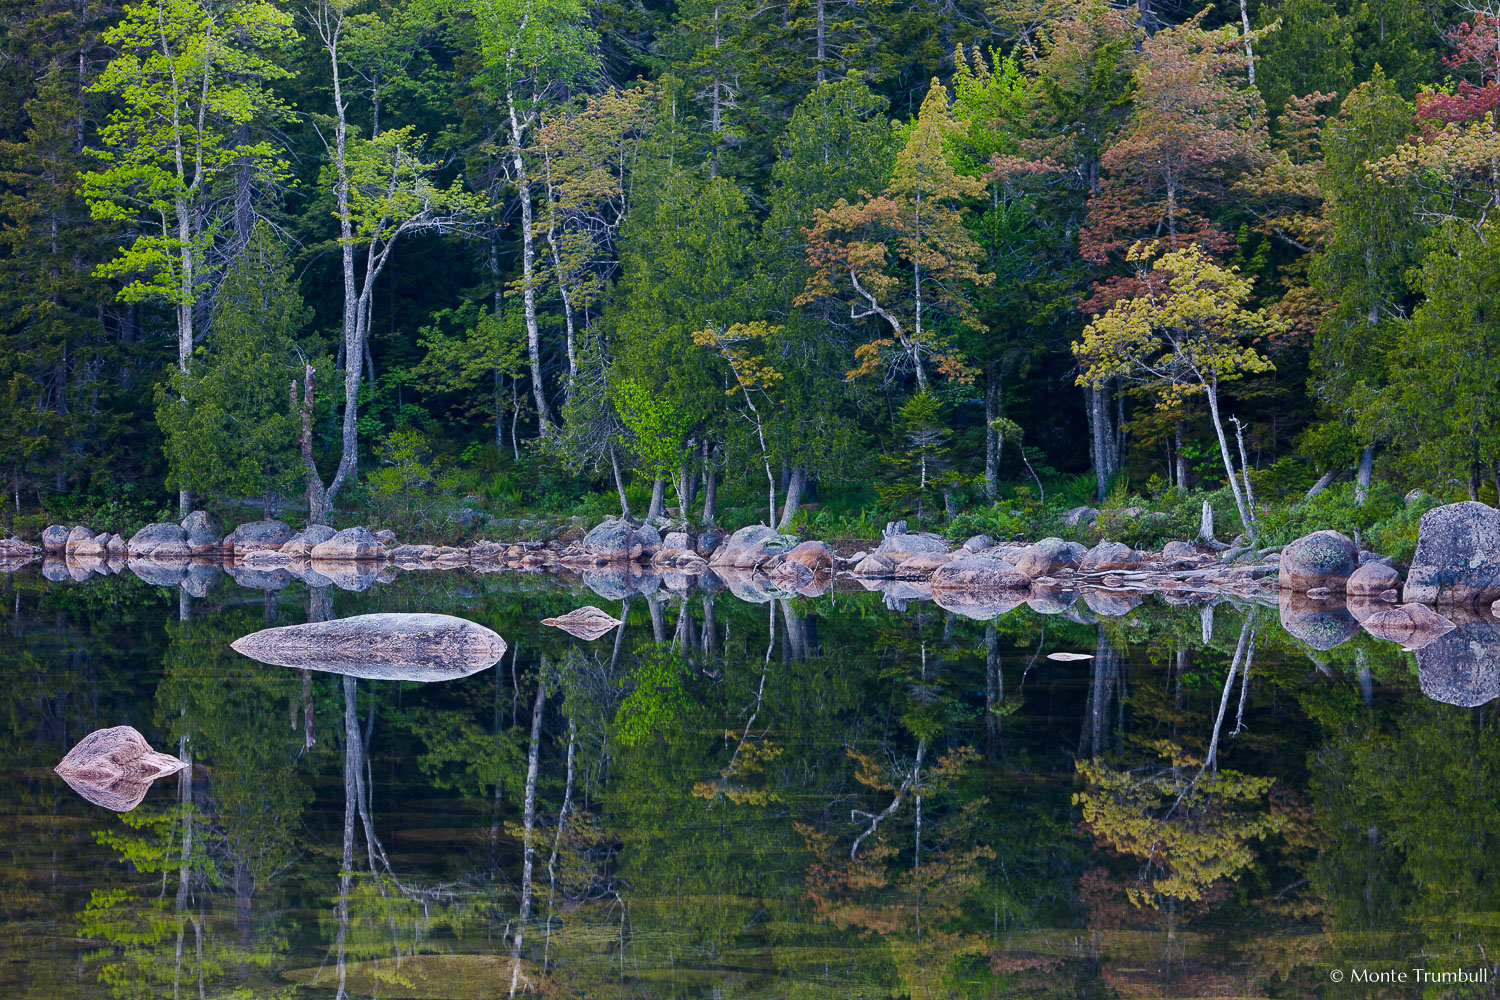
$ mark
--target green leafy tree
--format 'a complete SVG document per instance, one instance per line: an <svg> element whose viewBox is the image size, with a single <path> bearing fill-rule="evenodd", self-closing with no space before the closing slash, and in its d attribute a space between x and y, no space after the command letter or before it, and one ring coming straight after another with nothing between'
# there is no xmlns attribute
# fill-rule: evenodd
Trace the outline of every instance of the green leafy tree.
<svg viewBox="0 0 1500 1000"><path fill-rule="evenodd" d="M1225 471L1245 529L1253 535L1253 515L1245 489L1238 480L1220 416L1220 390L1223 383L1273 369L1271 362L1246 342L1277 331L1280 322L1262 310L1245 308L1252 282L1233 269L1216 264L1196 245L1159 255L1156 244L1139 244L1128 253L1142 294L1117 303L1104 316L1096 316L1073 347L1084 367L1078 383L1096 385L1116 376L1141 383L1167 407L1201 393L1208 403Z"/></svg>
<svg viewBox="0 0 1500 1000"><path fill-rule="evenodd" d="M260 222L252 232L250 242L231 265L218 290L208 342L188 371L172 370L157 392L157 419L162 428L169 465L169 485L198 494L226 499L247 496L265 496L268 513L273 495L288 490L306 471L299 445L300 415L289 402L288 386L294 387L304 370L297 339L308 317L286 254L268 225Z"/></svg>
<svg viewBox="0 0 1500 1000"><path fill-rule="evenodd" d="M810 304L826 298L848 300L851 319L876 319L882 334L857 347L851 377L871 374L893 363L913 371L919 390L929 386L929 358L943 375L963 379L968 371L944 330L944 321L952 325L977 324L970 289L990 283L994 276L978 271L983 254L961 219L962 201L983 193L982 182L958 173L949 159L949 145L963 129L952 115L946 90L934 78L918 118L912 124L896 157L891 180L881 195L866 197L853 204L842 198L831 209L816 211L815 223L808 235L807 256L812 273L797 304Z"/></svg>
<svg viewBox="0 0 1500 1000"><path fill-rule="evenodd" d="M209 8L197 0L163 0L127 6L123 19L103 37L120 51L92 88L115 97L120 103L100 132L101 148L94 151L102 166L84 176L84 191L95 217L119 225L134 236L114 260L101 267L102 273L128 280L120 294L128 301L164 301L176 311L178 367L186 373L196 339L195 314L210 275L207 262L219 230L209 212L218 184L231 172L249 165L272 176L284 169L278 152L268 142L236 143L232 135L248 123L278 120L285 111L264 84L289 76L281 55L295 38L291 16L266 1ZM185 515L190 502L185 492L179 497Z"/></svg>

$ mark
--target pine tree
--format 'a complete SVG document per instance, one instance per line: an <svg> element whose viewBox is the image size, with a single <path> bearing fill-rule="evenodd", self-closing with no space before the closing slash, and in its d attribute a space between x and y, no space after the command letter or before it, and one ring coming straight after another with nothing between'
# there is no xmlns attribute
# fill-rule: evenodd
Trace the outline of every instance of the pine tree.
<svg viewBox="0 0 1500 1000"><path fill-rule="evenodd" d="M307 472L299 446L300 415L288 401L304 371L296 338L308 318L285 252L266 223L255 226L248 244L230 266L217 292L209 340L187 372L173 370L157 394L157 419L163 431L170 468L168 485L202 495L224 499L253 496L269 498L294 486Z"/></svg>

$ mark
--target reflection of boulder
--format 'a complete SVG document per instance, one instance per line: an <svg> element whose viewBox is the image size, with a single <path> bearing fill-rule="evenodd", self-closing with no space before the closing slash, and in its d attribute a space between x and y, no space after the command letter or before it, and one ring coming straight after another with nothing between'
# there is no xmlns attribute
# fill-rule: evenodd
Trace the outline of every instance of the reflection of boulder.
<svg viewBox="0 0 1500 1000"><path fill-rule="evenodd" d="M32 562L42 558L39 550L34 556L21 556L5 553L0 553L0 573L11 573L16 572Z"/></svg>
<svg viewBox="0 0 1500 1000"><path fill-rule="evenodd" d="M503 656L507 645L498 634L479 624L451 616L435 614L371 614L335 620L266 629L238 639L230 645L241 654L272 665L325 671L363 678L427 681L464 677L493 665Z"/></svg>
<svg viewBox="0 0 1500 1000"><path fill-rule="evenodd" d="M139 804L154 779L180 770L187 765L176 758L153 750L142 735L129 725L93 731L71 749L55 769L74 790L91 803L120 812L130 811Z"/></svg>
<svg viewBox="0 0 1500 1000"><path fill-rule="evenodd" d="M216 564L199 561L189 565L187 572L181 584L182 588L191 596L195 598L205 598L218 583L220 578L220 570Z"/></svg>
<svg viewBox="0 0 1500 1000"><path fill-rule="evenodd" d="M163 562L131 557L128 562L129 569L138 577L146 583L159 586L176 586L182 582L187 572L186 561Z"/></svg>
<svg viewBox="0 0 1500 1000"><path fill-rule="evenodd" d="M110 571L105 556L89 555L80 555L68 558L67 563L70 578L75 582L82 582L96 575L102 576L109 575Z"/></svg>
<svg viewBox="0 0 1500 1000"><path fill-rule="evenodd" d="M326 560L317 562L316 571L326 583L347 591L361 592L368 589L375 583L381 569L380 564L365 560L359 561L337 561ZM309 574L315 571L309 570Z"/></svg>
<svg viewBox="0 0 1500 1000"><path fill-rule="evenodd" d="M249 589L268 590L279 590L288 586L293 578L292 574L285 568L259 569L232 564L224 568L237 586Z"/></svg>
<svg viewBox="0 0 1500 1000"><path fill-rule="evenodd" d="M989 621L1009 612L1024 603L1027 597L1027 591L976 591L933 588L931 594L933 601L940 607L954 614L979 621Z"/></svg>
<svg viewBox="0 0 1500 1000"><path fill-rule="evenodd" d="M1429 698L1455 706L1472 707L1487 703L1500 695L1500 627L1492 623L1463 623L1416 650L1420 688Z"/></svg>
<svg viewBox="0 0 1500 1000"><path fill-rule="evenodd" d="M599 638L621 624L620 620L593 605L586 605L559 617L543 619L542 624L558 628L574 636L589 641Z"/></svg>
<svg viewBox="0 0 1500 1000"><path fill-rule="evenodd" d="M63 582L69 580L70 576L66 562L60 559L50 559L44 559L42 570L43 577L52 582Z"/></svg>
<svg viewBox="0 0 1500 1000"><path fill-rule="evenodd" d="M1085 587L1082 594L1085 605L1096 614L1107 617L1122 617L1143 603L1141 596L1137 593L1129 591L1111 591Z"/></svg>
<svg viewBox="0 0 1500 1000"><path fill-rule="evenodd" d="M789 596L790 592L779 585L768 576L754 571L721 566L717 571L730 593L740 600L748 603L763 604L775 599Z"/></svg>
<svg viewBox="0 0 1500 1000"><path fill-rule="evenodd" d="M1399 643L1410 649L1420 649L1455 628L1454 622L1421 604L1405 604L1395 607L1388 607L1373 614L1365 616L1361 621L1362 627L1378 638Z"/></svg>
<svg viewBox="0 0 1500 1000"><path fill-rule="evenodd" d="M1377 597L1357 596L1349 596L1346 600L1345 605L1350 614L1361 624L1371 616L1380 612L1389 610L1393 607L1390 602Z"/></svg>
<svg viewBox="0 0 1500 1000"><path fill-rule="evenodd" d="M584 584L597 595L608 600L621 600L632 592L625 571L617 566L608 566L584 571L582 577Z"/></svg>
<svg viewBox="0 0 1500 1000"><path fill-rule="evenodd" d="M1315 649L1321 651L1333 648L1352 638L1359 628L1359 624L1340 599L1314 600L1294 591L1282 590L1279 596L1279 611L1281 625L1288 633Z"/></svg>
<svg viewBox="0 0 1500 1000"><path fill-rule="evenodd" d="M1026 603L1031 609L1041 614L1051 615L1063 613L1078 600L1080 595L1077 590L1054 587L1039 587L1034 585Z"/></svg>

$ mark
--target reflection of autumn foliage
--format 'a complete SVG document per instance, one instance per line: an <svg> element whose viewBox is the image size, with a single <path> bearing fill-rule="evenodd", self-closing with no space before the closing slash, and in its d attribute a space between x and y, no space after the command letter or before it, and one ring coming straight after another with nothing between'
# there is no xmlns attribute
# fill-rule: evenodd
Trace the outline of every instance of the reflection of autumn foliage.
<svg viewBox="0 0 1500 1000"><path fill-rule="evenodd" d="M1137 906L1159 907L1163 899L1203 903L1221 882L1237 878L1257 857L1251 845L1284 828L1289 814L1262 808L1274 780L1228 770L1206 771L1201 762L1167 741L1159 741L1154 748L1168 766L1149 773L1110 768L1098 759L1076 763L1088 787L1073 798L1082 807L1084 825L1098 840L1119 853L1146 862L1139 883L1125 886L1126 897Z"/></svg>
<svg viewBox="0 0 1500 1000"><path fill-rule="evenodd" d="M994 850L979 841L978 828L987 799L975 798L958 805L948 801L953 782L978 754L966 746L939 758L935 766L913 778L914 771L895 777L873 757L851 750L850 755L860 763L857 779L871 789L889 795L905 787L903 807L888 816L851 859L848 839L801 823L794 824L813 856L806 875L806 898L812 902L817 919L842 929L864 930L882 936L909 997L941 996L941 977L962 956L987 954L989 941L963 927L963 902L981 885L985 862L995 857Z"/></svg>
<svg viewBox="0 0 1500 1000"><path fill-rule="evenodd" d="M723 797L736 804L764 805L781 799L779 794L764 787L752 787L748 782L763 774L766 765L780 756L783 751L769 740L743 739L729 763L720 773L718 781L701 781L694 784L692 791L694 797L712 801ZM741 739L741 734L728 730L725 739Z"/></svg>

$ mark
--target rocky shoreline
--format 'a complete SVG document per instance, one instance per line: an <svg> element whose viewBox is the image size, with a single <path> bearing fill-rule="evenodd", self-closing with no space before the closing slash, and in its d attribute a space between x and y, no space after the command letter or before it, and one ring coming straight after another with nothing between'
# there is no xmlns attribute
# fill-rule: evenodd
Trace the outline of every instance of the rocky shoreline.
<svg viewBox="0 0 1500 1000"><path fill-rule="evenodd" d="M39 547L17 539L0 540L0 568L13 569L42 557L48 578L75 579L127 569L151 583L193 585L189 578L222 568L247 587L276 587L296 576L312 584L362 589L405 570L452 569L572 572L615 583L605 589L629 591L632 578L653 575L670 590L717 582L753 600L777 596L814 596L837 584L881 590L894 599L927 599L970 617L992 617L1021 603L1048 604L1080 591L1097 594L1102 613L1124 613L1146 593L1160 593L1187 604L1234 597L1318 609L1320 602L1338 604L1372 631L1411 646L1500 597L1500 513L1481 503L1467 502L1435 508L1422 517L1418 550L1405 578L1390 557L1362 549L1338 531L1319 531L1279 548L1230 547L1212 540L1170 542L1158 551L1140 551L1107 539L1090 547L1052 537L1029 543L974 536L956 547L938 535L907 531L904 521L891 524L878 544L851 551L753 524L732 533L670 531L609 518L575 541L480 541L466 547L400 544L392 532L316 525L299 532L277 519L244 523L225 534L201 511L176 524L150 524L129 539L79 526L49 526ZM1382 613L1416 605L1440 611Z"/></svg>

